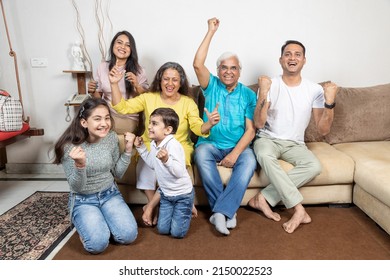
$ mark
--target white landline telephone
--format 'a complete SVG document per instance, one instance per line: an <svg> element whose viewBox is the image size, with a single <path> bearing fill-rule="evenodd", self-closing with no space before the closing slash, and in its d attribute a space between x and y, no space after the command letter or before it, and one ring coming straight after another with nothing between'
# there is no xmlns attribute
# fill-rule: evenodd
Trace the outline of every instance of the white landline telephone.
<svg viewBox="0 0 390 280"><path fill-rule="evenodd" d="M82 94L74 93L76 94L72 94L67 100L66 103L69 105L78 105L82 103L85 100L91 97L89 94Z"/></svg>

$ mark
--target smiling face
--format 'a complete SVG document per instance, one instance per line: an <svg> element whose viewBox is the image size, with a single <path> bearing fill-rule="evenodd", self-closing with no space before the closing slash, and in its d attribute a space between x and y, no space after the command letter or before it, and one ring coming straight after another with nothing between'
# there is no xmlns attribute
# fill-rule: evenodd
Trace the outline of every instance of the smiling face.
<svg viewBox="0 0 390 280"><path fill-rule="evenodd" d="M220 80L226 87L228 91L229 91L233 90L236 86L238 82L240 75L240 68L238 59L235 57L229 57L231 58L224 59L220 64L218 68L218 76Z"/></svg>
<svg viewBox="0 0 390 280"><path fill-rule="evenodd" d="M129 38L125 35L123 34L118 36L114 43L113 50L114 55L118 58L117 59L123 60L127 60L131 53L131 47Z"/></svg>
<svg viewBox="0 0 390 280"><path fill-rule="evenodd" d="M165 138L168 135L172 132L172 127L170 126L165 126L162 116L158 115L151 115L148 127L148 135L150 139L155 141L158 146Z"/></svg>
<svg viewBox="0 0 390 280"><path fill-rule="evenodd" d="M179 72L177 70L170 68L169 68L164 71L161 81L161 86L162 94L165 98L174 99L180 97L180 93L178 92L180 88L180 82L181 80Z"/></svg>
<svg viewBox="0 0 390 280"><path fill-rule="evenodd" d="M87 141L91 143L97 143L100 139L106 137L109 132L111 128L111 123L110 112L106 106L100 105L94 109L90 116L86 119L81 119L81 125L88 130L89 135Z"/></svg>
<svg viewBox="0 0 390 280"><path fill-rule="evenodd" d="M293 75L300 74L301 71L306 61L303 48L300 45L296 44L290 44L285 47L285 48L282 55L279 60L281 66L283 70L283 74L288 75Z"/></svg>

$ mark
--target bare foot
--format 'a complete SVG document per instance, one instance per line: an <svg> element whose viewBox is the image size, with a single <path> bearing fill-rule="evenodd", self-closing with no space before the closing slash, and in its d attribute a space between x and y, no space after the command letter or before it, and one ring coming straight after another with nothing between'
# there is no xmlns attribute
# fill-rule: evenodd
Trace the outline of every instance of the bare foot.
<svg viewBox="0 0 390 280"><path fill-rule="evenodd" d="M152 220L153 208L152 210L150 206L149 208L147 203L146 205L143 206L143 212L142 219L145 225L150 226L152 226L153 225Z"/></svg>
<svg viewBox="0 0 390 280"><path fill-rule="evenodd" d="M293 208L295 208L295 211L293 215L290 220L283 224L283 226L284 230L288 233L293 233L297 227L301 224L307 224L311 222L311 218L305 210L301 204L299 204Z"/></svg>
<svg viewBox="0 0 390 280"><path fill-rule="evenodd" d="M153 226L157 225L158 220L159 206L155 207L155 208L153 212L154 212L154 213L152 224Z"/></svg>
<svg viewBox="0 0 390 280"><path fill-rule="evenodd" d="M196 208L194 204L193 206L192 211L192 218L197 218L198 217L198 213Z"/></svg>
<svg viewBox="0 0 390 280"><path fill-rule="evenodd" d="M143 206L143 212L142 219L145 225L150 226L154 226L157 224L158 218L158 206L154 209L148 204L147 204Z"/></svg>
<svg viewBox="0 0 390 280"><path fill-rule="evenodd" d="M280 215L277 213L272 211L272 210L268 204L264 196L263 196L260 191L258 194L253 197L249 200L248 205L253 208L261 211L266 217L275 221L280 221L281 219Z"/></svg>

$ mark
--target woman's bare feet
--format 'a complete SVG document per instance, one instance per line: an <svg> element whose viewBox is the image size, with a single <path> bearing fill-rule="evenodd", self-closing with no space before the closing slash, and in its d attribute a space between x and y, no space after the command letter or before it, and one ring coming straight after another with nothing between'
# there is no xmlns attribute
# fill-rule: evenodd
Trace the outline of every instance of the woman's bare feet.
<svg viewBox="0 0 390 280"><path fill-rule="evenodd" d="M301 224L306 224L311 222L311 218L307 213L302 205L303 204L299 204L294 207L295 211L293 215L290 220L283 224L283 226L284 230L288 233L293 233L297 227Z"/></svg>
<svg viewBox="0 0 390 280"><path fill-rule="evenodd" d="M257 194L249 200L248 205L253 208L261 211L266 217L275 221L280 221L281 219L280 215L277 213L272 211L272 210L268 204L264 196L260 192Z"/></svg>

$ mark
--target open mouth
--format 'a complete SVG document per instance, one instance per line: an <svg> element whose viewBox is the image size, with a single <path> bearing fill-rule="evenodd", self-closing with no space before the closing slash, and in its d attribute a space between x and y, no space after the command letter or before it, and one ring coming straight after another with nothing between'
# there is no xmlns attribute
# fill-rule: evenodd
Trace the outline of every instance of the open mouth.
<svg viewBox="0 0 390 280"><path fill-rule="evenodd" d="M224 75L224 77L223 75L224 79L229 80L233 80L234 78L234 76L230 75Z"/></svg>
<svg viewBox="0 0 390 280"><path fill-rule="evenodd" d="M168 86L170 87L166 87L167 92L173 92L174 91L174 87Z"/></svg>
<svg viewBox="0 0 390 280"><path fill-rule="evenodd" d="M125 55L127 53L126 50L120 49L116 50L118 51L118 53Z"/></svg>
<svg viewBox="0 0 390 280"><path fill-rule="evenodd" d="M95 129L99 132L104 133L108 131L110 129L107 127L102 127Z"/></svg>

